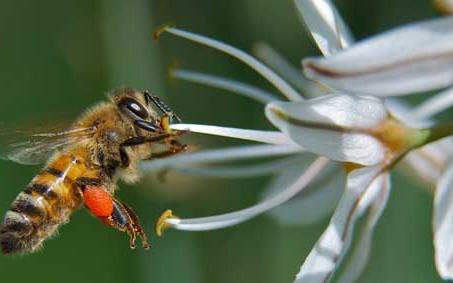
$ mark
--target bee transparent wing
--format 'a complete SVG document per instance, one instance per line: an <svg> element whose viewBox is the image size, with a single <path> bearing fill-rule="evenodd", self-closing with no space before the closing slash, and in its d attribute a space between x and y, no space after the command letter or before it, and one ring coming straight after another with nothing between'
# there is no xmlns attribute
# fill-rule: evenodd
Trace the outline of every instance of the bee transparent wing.
<svg viewBox="0 0 453 283"><path fill-rule="evenodd" d="M92 137L95 131L94 127L87 128L73 128L69 130L61 131L56 131L44 133L32 133L29 131L16 131L8 133L0 133L0 159L9 160L20 164L29 165L40 164L45 162L55 150L61 149L67 145L84 141Z"/></svg>
<svg viewBox="0 0 453 283"><path fill-rule="evenodd" d="M43 143L27 142L29 141L12 144L9 146L9 151L1 155L0 158L12 161L21 164L28 165L32 165L44 163L51 153L60 147L64 146L64 143L53 143L52 145Z"/></svg>

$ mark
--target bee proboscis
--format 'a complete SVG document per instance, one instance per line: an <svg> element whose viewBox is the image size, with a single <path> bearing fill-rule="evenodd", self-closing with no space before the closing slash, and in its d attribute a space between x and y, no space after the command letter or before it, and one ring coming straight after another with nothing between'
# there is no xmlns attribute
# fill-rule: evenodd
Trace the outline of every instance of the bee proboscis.
<svg viewBox="0 0 453 283"><path fill-rule="evenodd" d="M112 92L107 102L102 102L89 109L66 130L58 132L34 134L24 141L12 144L9 150L1 157L23 164L38 164L50 155L45 166L16 198L8 211L0 228L0 246L3 254L16 254L36 251L41 246L43 241L55 233L59 225L68 222L71 214L83 204L97 217L107 225L129 234L131 248L135 247L136 238L140 236L144 248L148 249L149 243L136 215L130 207L114 197L117 179L120 178L129 183L133 183L139 180L138 162L142 160L172 155L185 150L185 146L176 139L185 131L172 131L169 126L171 120L180 121L177 115L160 99L146 91L142 92L127 88L121 88ZM158 143L166 148L158 152L152 147Z"/></svg>

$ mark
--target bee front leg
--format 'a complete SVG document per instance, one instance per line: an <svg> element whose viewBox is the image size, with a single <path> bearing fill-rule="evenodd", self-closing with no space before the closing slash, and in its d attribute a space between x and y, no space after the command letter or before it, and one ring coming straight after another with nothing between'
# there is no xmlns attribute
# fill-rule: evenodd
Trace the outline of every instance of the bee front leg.
<svg viewBox="0 0 453 283"><path fill-rule="evenodd" d="M139 222L138 218L133 210L125 204L114 198L102 187L86 186L83 192L85 204L88 209L105 224L122 232L127 232L130 239L130 247L134 250L137 236L141 238L144 250L149 248L149 243L146 235Z"/></svg>
<svg viewBox="0 0 453 283"><path fill-rule="evenodd" d="M151 137L139 136L138 136L127 139L127 140L120 144L119 150L119 154L121 162L121 167L125 168L129 166L130 164L130 160L126 150L127 147L132 147L142 145L147 143L160 142L169 138L170 134L161 134L159 135Z"/></svg>

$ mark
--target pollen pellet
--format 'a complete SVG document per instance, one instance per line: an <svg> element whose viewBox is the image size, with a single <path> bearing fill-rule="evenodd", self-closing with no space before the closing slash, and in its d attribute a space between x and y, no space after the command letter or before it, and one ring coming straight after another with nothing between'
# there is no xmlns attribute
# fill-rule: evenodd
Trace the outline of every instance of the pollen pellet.
<svg viewBox="0 0 453 283"><path fill-rule="evenodd" d="M84 191L84 200L85 204L88 208L95 216L100 217L106 217L111 215L113 211L113 200L110 194L100 187L91 186L87 186Z"/></svg>

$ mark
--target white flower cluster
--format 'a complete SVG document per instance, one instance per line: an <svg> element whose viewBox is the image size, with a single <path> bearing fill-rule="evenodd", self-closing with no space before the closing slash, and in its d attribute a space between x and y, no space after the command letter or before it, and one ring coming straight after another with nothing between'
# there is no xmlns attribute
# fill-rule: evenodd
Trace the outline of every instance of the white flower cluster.
<svg viewBox="0 0 453 283"><path fill-rule="evenodd" d="M453 17L445 17L403 26L357 43L335 7L329 0L294 0L302 20L325 57L303 59L303 68L306 78L266 45L257 46L257 54L267 65L229 45L206 37L170 27L160 30L219 50L244 62L275 86L278 91L286 97L287 101L257 87L225 78L186 70L174 70L173 75L177 78L230 90L264 103L266 117L279 131L261 131L192 124L174 124L173 129L187 129L193 132L218 135L255 141L263 144L189 153L141 164L144 170L172 168L192 173L214 176L252 176L279 172L270 186L268 195L259 203L246 209L222 215L191 219L176 218L168 210L157 224L157 233L168 227L184 230L208 230L222 228L237 224L284 204L298 195L311 184L328 175L336 182L325 182L313 193L280 209L291 209L291 217L284 213L274 215L287 222L311 222L329 213L332 206L336 206L328 226L306 259L296 277L295 282L328 282L350 246L356 220L366 214L367 218L345 271L339 278L339 282L352 282L358 279L366 264L375 227L386 204L391 188L390 173L396 163L404 162L416 176L435 186L433 223L436 268L443 279L453 279L453 242L449 239L453 233L453 161L453 126L435 124L433 116L453 106L453 36ZM274 162L252 167L198 167L193 164L263 157L270 156L290 156ZM410 107L401 100L392 97L412 94L439 89L446 89L415 107ZM337 185L343 173L347 174L344 191L330 188ZM335 195L342 192L339 202Z"/></svg>

